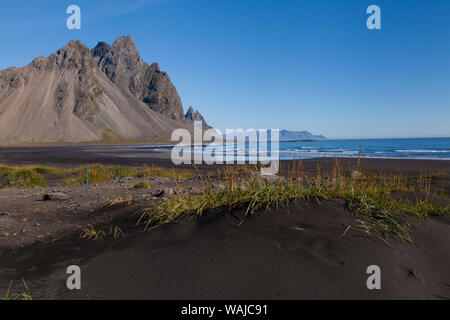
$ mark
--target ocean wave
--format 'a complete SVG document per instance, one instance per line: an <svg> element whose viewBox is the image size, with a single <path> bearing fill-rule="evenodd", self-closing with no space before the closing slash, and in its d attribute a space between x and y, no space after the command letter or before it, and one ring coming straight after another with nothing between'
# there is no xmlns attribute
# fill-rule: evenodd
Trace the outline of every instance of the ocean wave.
<svg viewBox="0 0 450 320"><path fill-rule="evenodd" d="M394 150L394 152L405 153L450 153L450 150Z"/></svg>

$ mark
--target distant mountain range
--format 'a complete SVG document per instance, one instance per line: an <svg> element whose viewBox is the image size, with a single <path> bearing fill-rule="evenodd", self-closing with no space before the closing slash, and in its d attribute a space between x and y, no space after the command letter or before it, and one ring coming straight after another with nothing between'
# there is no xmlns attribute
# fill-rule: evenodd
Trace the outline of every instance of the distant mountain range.
<svg viewBox="0 0 450 320"><path fill-rule="evenodd" d="M280 132L280 141L289 141L310 140L326 140L327 138L321 135L314 135L307 131L293 131L283 130L281 131Z"/></svg>
<svg viewBox="0 0 450 320"><path fill-rule="evenodd" d="M318 141L327 140L327 138L321 135L314 135L307 131L296 131L280 130L279 137L279 142L310 141ZM241 139L247 141L259 141L260 137L260 131L253 129L249 130L243 137L239 137L236 132L230 133L235 135L234 140ZM226 140L233 141L233 135L229 136L228 137L226 133L222 133L223 139ZM271 131L273 130L268 130L265 135L263 139L271 139Z"/></svg>
<svg viewBox="0 0 450 320"><path fill-rule="evenodd" d="M109 142L113 143L130 142L148 142L169 141L173 129L184 128L192 131L192 119L204 121L200 113L189 110L185 116L181 100L167 73L161 71L157 62L149 65L142 60L132 38L128 36L118 38L112 46L104 42L99 42L97 46L91 50L79 41L70 41L67 45L48 57L39 57L23 68L10 68L0 71L0 144L58 143Z"/></svg>

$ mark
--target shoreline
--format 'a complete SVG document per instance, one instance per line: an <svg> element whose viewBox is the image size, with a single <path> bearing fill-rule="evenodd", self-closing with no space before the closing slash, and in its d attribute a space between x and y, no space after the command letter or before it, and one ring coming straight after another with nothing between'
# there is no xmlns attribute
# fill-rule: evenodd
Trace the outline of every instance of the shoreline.
<svg viewBox="0 0 450 320"><path fill-rule="evenodd" d="M147 165L169 168L194 169L192 165L174 165L170 159L170 152L159 151L149 152L148 148L143 149L136 145L104 146L77 146L13 147L0 147L0 164L14 166L30 166L65 167L70 168L98 164L110 166L127 166L134 167ZM395 170L409 174L424 172L439 172L450 173L450 159L426 159L396 158L391 159L385 158L378 158L360 157L361 168L367 170L380 170L384 172ZM335 160L334 157L321 157L321 158L289 160L280 160L281 164L288 167L294 162L302 161L307 167L331 167ZM336 159L350 170L354 170L358 161L358 157L343 157ZM216 170L227 165L203 165L196 166L203 171Z"/></svg>
<svg viewBox="0 0 450 320"><path fill-rule="evenodd" d="M247 216L244 207L221 212L211 211L199 217L186 217L144 232L144 225L136 225L136 212L162 203L166 195L203 193L202 179L136 178L118 178L108 182L91 184L88 196L84 185L64 186L61 179L50 173L48 188L18 189L0 188L0 298L14 279L13 292L20 292L21 278L25 279L34 299L247 299L450 299L450 292L445 283L450 283L450 221L448 216L432 216L422 220L415 217L407 220L417 244L407 244L397 239L389 239L388 243L367 235L358 225L359 218L347 208L346 202L341 198L324 199L318 202L297 200L284 207L273 208L270 213L260 209L254 216ZM0 150L0 164L29 166L77 168L95 164L117 167L137 167L148 166L196 171L192 165L175 166L165 153L128 154L130 146L113 147L43 147ZM450 161L423 160L371 159L361 158L360 170L388 175L400 173L412 180L423 174L434 174L432 189L441 195L435 198L445 203L450 203ZM303 173L314 177L319 170L322 177L332 174L337 160L344 175L358 168L358 158L322 158L299 161L281 160L279 176L287 176L301 164ZM68 291L64 286L65 266L78 265L83 269L83 290L79 292ZM381 266L383 273L383 290L378 292L367 291L365 269L372 264ZM88 228L98 231L119 229L125 235L117 239L111 234L101 240L79 239ZM42 201L42 195L49 192L62 192L70 198L65 201ZM197 172L205 177L225 167L221 165L200 165ZM150 188L137 189L136 184L147 182ZM213 180L214 188L220 188L221 181Z"/></svg>

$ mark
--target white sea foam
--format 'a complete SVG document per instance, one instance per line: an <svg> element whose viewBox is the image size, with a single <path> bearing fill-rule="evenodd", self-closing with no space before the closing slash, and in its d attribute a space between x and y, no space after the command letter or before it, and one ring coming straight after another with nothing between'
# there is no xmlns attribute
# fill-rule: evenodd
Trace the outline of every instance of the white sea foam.
<svg viewBox="0 0 450 320"><path fill-rule="evenodd" d="M395 152L404 153L450 153L450 150L394 150Z"/></svg>

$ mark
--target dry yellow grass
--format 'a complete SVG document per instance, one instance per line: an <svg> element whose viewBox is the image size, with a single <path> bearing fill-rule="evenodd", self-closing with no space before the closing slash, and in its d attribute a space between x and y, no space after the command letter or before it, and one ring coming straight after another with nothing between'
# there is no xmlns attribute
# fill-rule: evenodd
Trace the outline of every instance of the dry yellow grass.
<svg viewBox="0 0 450 320"><path fill-rule="evenodd" d="M303 174L302 162L295 163L289 176L274 182L257 176L254 169L244 170L239 176L227 168L224 172L218 172L217 176L223 184L223 188L212 187L200 194L184 194L166 198L163 203L155 207L148 208L142 211L140 221L144 221L147 228L173 222L182 217L191 216L200 216L208 211L225 211L243 207L248 214L253 214L260 209L267 210L274 207L285 206L292 201L299 199L306 201L320 201L331 198L340 198L346 200L346 207L352 211L358 218L358 227L362 228L370 235L379 236L384 239L392 236L407 242L413 242L405 217L410 216L424 218L434 215L445 215L449 213L450 208L441 206L427 199L419 200L412 204L393 199L390 194L394 191L406 191L411 192L424 191L430 194L430 177L422 176L413 178L405 176L392 174L383 176L367 172L361 172L357 175L351 175L341 168L337 160L331 176L322 175L319 167L315 178ZM200 182L206 185L210 179L206 177Z"/></svg>
<svg viewBox="0 0 450 320"><path fill-rule="evenodd" d="M169 169L154 167L117 167L98 165L90 166L86 168L68 169L28 166L20 167L0 165L0 177L4 177L4 185L9 188L27 188L40 187L44 188L48 186L48 182L44 176L48 174L60 175L64 178L66 186L78 185L86 183L86 169L88 169L90 183L101 183L106 182L123 177L146 178L155 178L160 177L176 179L190 179L196 176L195 172L173 169Z"/></svg>

